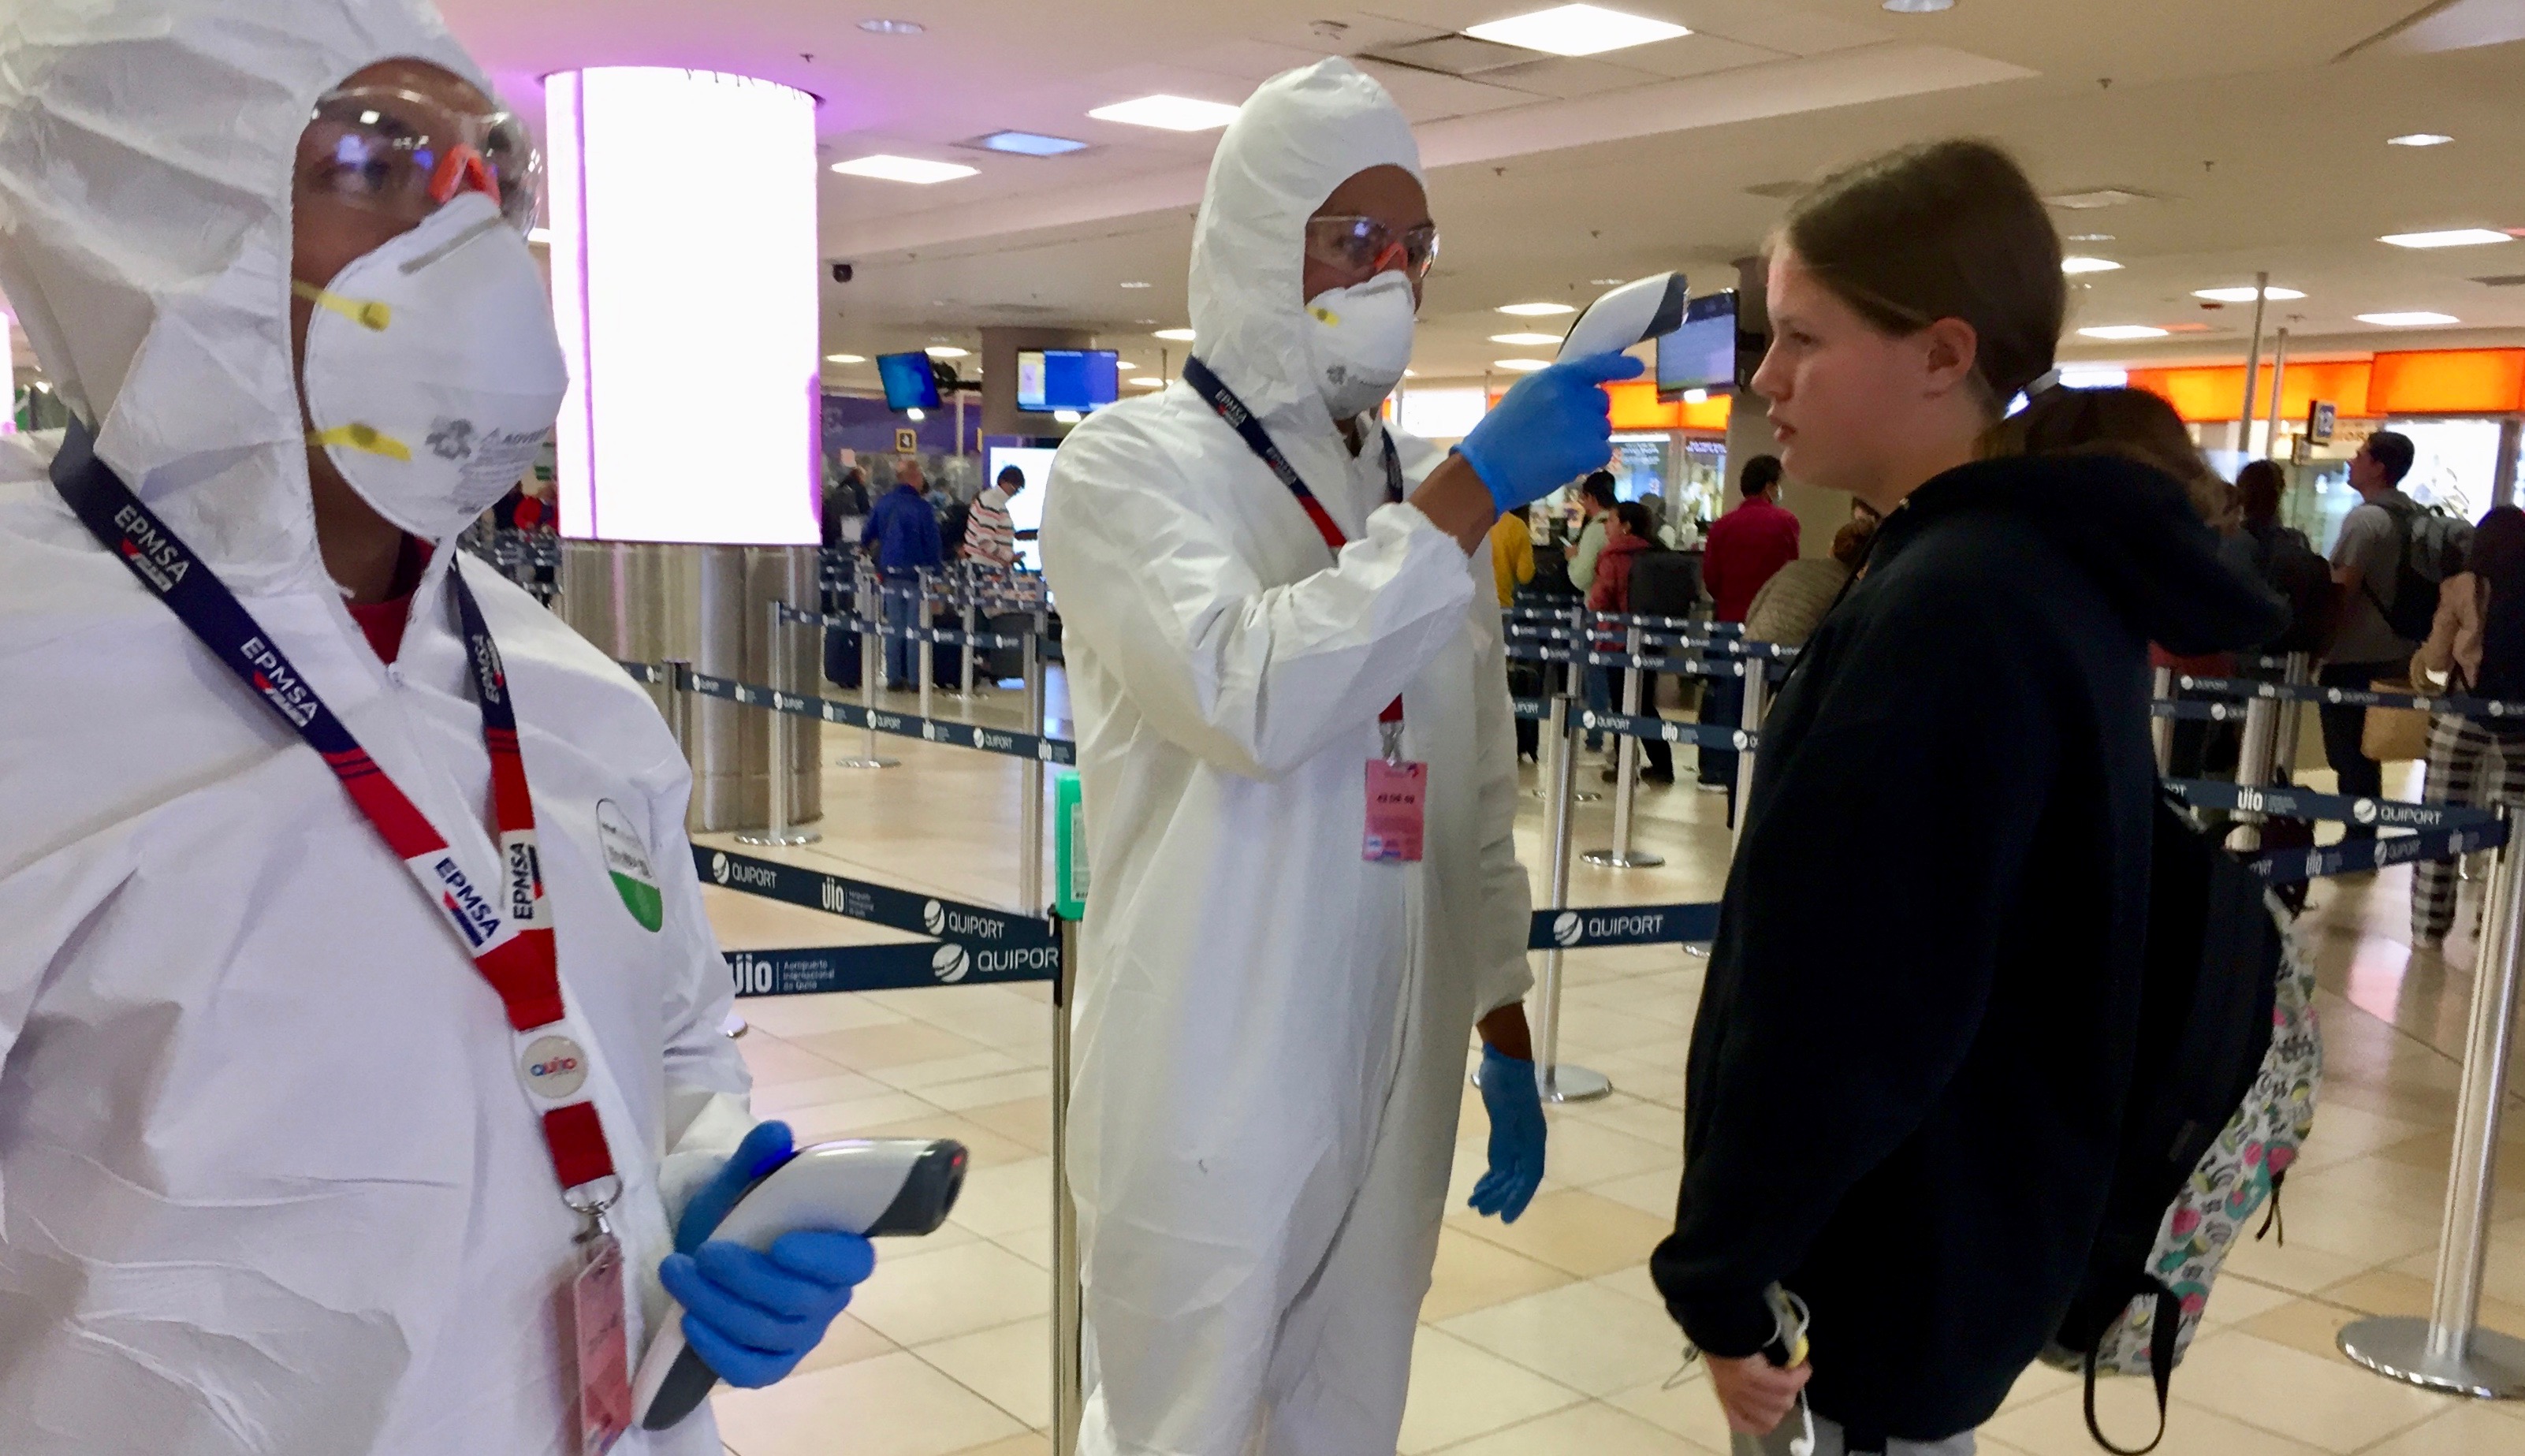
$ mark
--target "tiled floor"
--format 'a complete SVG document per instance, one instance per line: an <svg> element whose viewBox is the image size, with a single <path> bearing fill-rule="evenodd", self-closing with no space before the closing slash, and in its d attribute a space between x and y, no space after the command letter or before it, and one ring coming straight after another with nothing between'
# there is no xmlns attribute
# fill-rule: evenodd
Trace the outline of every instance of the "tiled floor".
<svg viewBox="0 0 2525 1456"><path fill-rule="evenodd" d="M745 1001L759 1113L789 1118L802 1137L887 1133L954 1135L972 1149L975 1170L949 1228L885 1252L878 1273L805 1370L775 1388L716 1398L726 1445L740 1456L1025 1456L1048 1451L1050 1201L1047 998L1033 985ZM2460 935L2441 960L2407 946L2408 870L2320 887L2305 927L2320 959L2327 1072L2313 1133L2286 1193L2286 1242L2241 1246L2215 1289L2204 1331L2177 1376L2164 1456L2525 1456L2525 1404L2469 1404L2392 1383L2346 1362L2333 1333L2357 1314L2426 1312L2473 947ZM1417 1349L1401 1447L1406 1456L1708 1456L1727 1450L1726 1430L1698 1371L1679 1378L1679 1336L1655 1301L1643 1261L1668 1224L1679 1164L1683 1058L1702 965L1673 946L1575 953L1566 970L1563 1057L1609 1074L1618 1089L1608 1100L1554 1111L1548 1182L1515 1227L1456 1213L1447 1220ZM1015 904L1019 766L1005 758L889 738L900 769L827 772L823 842L795 854L845 874L987 903ZM1727 850L1715 800L1685 787L1642 789L1636 839L1668 856L1663 870L1616 872L1574 866L1574 900L1598 904L1714 898ZM2038 1366L1983 1432L1983 1449L2001 1456L2087 1456L2078 1381ZM2484 1323L2525 1335L2525 1119L2509 1130ZM834 944L891 937L844 921L711 888L712 913L730 947ZM2110 1381L2102 1390L2102 1420L2123 1444L2143 1441L2154 1419L2145 1382ZM1481 1167L1485 1121L1470 1099L1457 1149L1456 1208ZM1601 801L1579 809L1577 848L1607 842L1610 810ZM1541 867L1541 803L1519 827L1528 865ZM1014 694L977 703L974 716L1010 725ZM827 759L857 747L827 730Z"/></svg>

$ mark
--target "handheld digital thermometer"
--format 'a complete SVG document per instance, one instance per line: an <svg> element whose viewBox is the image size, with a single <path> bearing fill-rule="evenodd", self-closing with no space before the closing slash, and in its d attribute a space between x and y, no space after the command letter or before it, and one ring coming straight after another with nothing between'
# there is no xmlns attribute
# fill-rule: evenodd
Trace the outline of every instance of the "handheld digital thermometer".
<svg viewBox="0 0 2525 1456"><path fill-rule="evenodd" d="M1573 322L1555 358L1561 361L1620 352L1675 330L1684 324L1689 300L1686 277L1680 271L1652 275L1611 289L1590 304Z"/></svg>
<svg viewBox="0 0 2525 1456"><path fill-rule="evenodd" d="M967 1152L962 1144L946 1139L835 1140L807 1146L762 1176L741 1195L709 1237L733 1241L761 1253L785 1233L805 1230L832 1230L869 1236L919 1236L939 1229L954 1207L966 1172ZM639 1367L633 1389L633 1406L643 1430L664 1431L680 1422L700 1404L720 1378L683 1338L681 1306L671 1305Z"/></svg>

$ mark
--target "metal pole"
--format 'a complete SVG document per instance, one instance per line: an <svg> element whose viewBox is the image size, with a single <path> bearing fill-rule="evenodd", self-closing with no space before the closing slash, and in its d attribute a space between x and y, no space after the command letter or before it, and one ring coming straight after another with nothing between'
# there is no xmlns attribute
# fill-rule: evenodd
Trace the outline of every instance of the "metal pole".
<svg viewBox="0 0 2525 1456"><path fill-rule="evenodd" d="M2238 424L2237 449L2240 454L2250 453L2250 431L2258 401L2257 380L2269 274L2257 272L2252 339L2244 378L2243 402Z"/></svg>
<svg viewBox="0 0 2525 1456"><path fill-rule="evenodd" d="M767 740L767 826L761 833L737 833L737 842L761 846L791 846L816 842L821 838L817 830L792 830L789 786L792 765L790 715L783 708L784 693L778 679L788 676L782 669L786 603L775 598L767 604L767 662L772 696Z"/></svg>
<svg viewBox="0 0 2525 1456"><path fill-rule="evenodd" d="M2169 716L2153 716L2151 723L2152 743L2158 774L2164 776L2170 769L2175 720ZM2170 699L2173 691L2173 675L2170 668L2154 669L2153 683L2153 700L2159 701Z"/></svg>
<svg viewBox="0 0 2525 1456"><path fill-rule="evenodd" d="M2302 728L2303 705L2291 698L2283 710L2283 722L2274 745L2271 781L2283 784L2293 783L2296 759ZM2311 678L2310 656L2303 651L2286 654L2283 680L2289 686L2304 686Z"/></svg>
<svg viewBox="0 0 2525 1456"><path fill-rule="evenodd" d="M916 573L915 629L922 633L917 644L916 669L918 676L918 714L924 721L933 718L934 641L930 633L932 615L930 609L930 574L926 568Z"/></svg>
<svg viewBox="0 0 2525 1456"><path fill-rule="evenodd" d="M666 718L671 733L689 766L692 756L693 717L692 695L688 690L690 664L688 659L668 658L662 663L668 675Z"/></svg>
<svg viewBox="0 0 2525 1456"><path fill-rule="evenodd" d="M1545 952L1544 970L1538 987L1541 1027L1538 1042L1538 1085L1543 1101L1557 1103L1593 1100L1607 1096L1612 1088L1609 1079L1600 1073L1559 1060L1562 951L1558 944ZM1552 841L1551 907L1556 911L1567 909L1571 849L1571 792L1577 756L1571 743L1564 741L1554 765L1554 793L1548 804L1548 831ZM1571 731L1570 697L1565 692L1554 697L1546 732L1565 739Z"/></svg>
<svg viewBox="0 0 2525 1456"><path fill-rule="evenodd" d="M2248 703L2235 782L2241 787L2257 788L2270 783L2282 712L2282 699L2258 695ZM2230 849L2249 854L2260 849L2262 813L2239 810L2226 841Z"/></svg>
<svg viewBox="0 0 2525 1456"><path fill-rule="evenodd" d="M2279 438L2282 414L2282 398L2287 361L2289 329L2282 326L2275 332L2268 419L2266 427L2264 457L2270 460L2277 460L2277 442Z"/></svg>
<svg viewBox="0 0 2525 1456"><path fill-rule="evenodd" d="M1766 659L1749 655L1739 658L1744 682L1740 723L1736 788L1730 848L1741 841L1750 813L1750 801L1758 751L1758 735L1767 711L1768 682Z"/></svg>
<svg viewBox="0 0 2525 1456"><path fill-rule="evenodd" d="M976 665L977 603L978 591L973 564L967 561L964 571L964 595L961 620L965 637L960 681L959 695L969 700L974 693L976 678Z"/></svg>
<svg viewBox="0 0 2525 1456"><path fill-rule="evenodd" d="M1044 763L1039 755L1021 763L1021 811L1020 904L1031 909L1043 904L1043 814ZM1025 683L1025 733L1037 735L1043 734L1046 688L1040 643L1048 628L1045 610L1038 606L1023 646L1023 668Z"/></svg>
<svg viewBox="0 0 2525 1456"><path fill-rule="evenodd" d="M1593 632L1590 614L1582 602L1572 613L1572 626L1576 635L1572 644L1573 660L1570 666L1571 691L1584 693L1585 675L1595 667L1585 659L1594 652ZM1573 787L1568 797L1572 803L1597 802L1603 794L1576 785L1573 763L1572 781ZM1574 739L1563 744L1564 748L1574 748Z"/></svg>
<svg viewBox="0 0 2525 1456"><path fill-rule="evenodd" d="M1075 1211L1067 1176L1071 1050L1071 996L1076 980L1079 923L1060 920L1060 958L1053 986L1052 1107L1052 1180L1054 1203L1053 1456L1074 1456L1083 1401L1082 1341L1082 1295Z"/></svg>
<svg viewBox="0 0 2525 1456"><path fill-rule="evenodd" d="M2511 1055L2520 978L2525 963L2525 848L2512 838L2498 851L2480 940L2431 1313L2427 1319L2378 1317L2352 1322L2339 1332L2338 1343L2347 1357L2390 1378L2440 1390L2485 1398L2525 1396L2525 1340L2478 1327L2502 1103ZM2521 825L2503 805L2499 812L2513 835Z"/></svg>
<svg viewBox="0 0 2525 1456"><path fill-rule="evenodd" d="M1585 852L1583 858L1592 864L1608 868L1651 868L1664 865L1664 857L1648 851L1634 852L1631 845L1633 807L1641 746L1639 740L1625 734L1618 740L1613 833L1612 847ZM1621 712L1630 718L1641 715L1643 703L1643 671L1636 663L1644 648L1643 629L1634 624L1626 635L1626 649L1632 663L1626 670Z"/></svg>
<svg viewBox="0 0 2525 1456"><path fill-rule="evenodd" d="M865 747L863 755L836 760L834 767L872 770L897 766L900 761L880 755L874 718L878 708L878 679L883 671L883 656L878 628L882 617L875 575L864 559L854 564L854 612L861 626L863 680L862 707L868 720L865 728Z"/></svg>

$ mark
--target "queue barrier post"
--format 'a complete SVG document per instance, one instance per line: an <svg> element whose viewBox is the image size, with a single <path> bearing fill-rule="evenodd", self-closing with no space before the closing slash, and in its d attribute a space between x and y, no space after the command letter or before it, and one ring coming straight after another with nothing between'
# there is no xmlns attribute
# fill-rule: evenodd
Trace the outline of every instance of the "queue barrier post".
<svg viewBox="0 0 2525 1456"><path fill-rule="evenodd" d="M689 659L668 658L662 664L667 676L666 719L671 734L689 767L693 754L694 709L689 677L691 665Z"/></svg>
<svg viewBox="0 0 2525 1456"><path fill-rule="evenodd" d="M1541 1023L1537 1043L1537 1081L1542 1100L1555 1104L1603 1098L1611 1091L1610 1079L1593 1070L1559 1061L1559 1043L1563 951L1557 945L1544 952L1544 971L1537 988ZM1553 697L1546 733L1562 740L1554 763L1553 792L1547 806L1552 852L1550 899L1556 910L1567 906L1571 856L1571 806L1576 755L1569 737L1572 730L1571 698L1565 691Z"/></svg>
<svg viewBox="0 0 2525 1456"><path fill-rule="evenodd" d="M2514 1398L2525 1394L2525 1340L2478 1326L2503 1098L2512 1053L2520 976L2525 970L2525 847L2515 840L2520 818L2501 805L2500 816L2511 834L2497 851L2479 946L2430 1316L2363 1318L2341 1329L2337 1344L2349 1359L2389 1378L2442 1391L2483 1398Z"/></svg>
<svg viewBox="0 0 2525 1456"><path fill-rule="evenodd" d="M1736 665L1742 674L1743 691L1741 697L1740 726L1745 746L1738 749L1737 775L1731 820L1731 848L1741 842L1750 808L1750 800L1756 773L1759 730L1768 710L1769 682L1765 659L1749 655L1739 658Z"/></svg>
<svg viewBox="0 0 2525 1456"><path fill-rule="evenodd" d="M1612 843L1609 848L1587 851L1582 857L1592 865L1619 869L1659 867L1666 862L1661 855L1631 847L1633 809L1642 745L1638 739L1624 734L1618 737ZM1643 712L1644 675L1637 662L1645 647L1643 629L1635 624L1626 634L1626 653L1632 663L1625 671L1622 713L1635 718Z"/></svg>
<svg viewBox="0 0 2525 1456"><path fill-rule="evenodd" d="M961 665L959 696L970 700L975 690L977 650L974 639L977 632L978 591L973 564L966 562L964 574L964 591L961 620L965 640Z"/></svg>
<svg viewBox="0 0 2525 1456"><path fill-rule="evenodd" d="M877 770L898 766L899 761L880 754L874 717L878 709L878 682L885 666L880 641L882 614L874 572L864 558L854 564L854 603L861 628L862 647L862 702L866 718L863 755L835 760L835 768Z"/></svg>
<svg viewBox="0 0 2525 1456"><path fill-rule="evenodd" d="M793 758L790 715L780 708L781 680L790 675L783 669L788 604L776 598L767 603L767 677L772 678L773 703L767 730L767 828L759 832L740 832L733 836L738 842L761 846L793 846L817 842L821 838L819 831L793 829L789 788Z"/></svg>
<svg viewBox="0 0 2525 1456"><path fill-rule="evenodd" d="M2166 717L2157 717L2151 720L2151 737L2156 768L2160 778L2170 773L2173 741L2174 720ZM2152 697L2156 700L2169 699L2173 693L2173 675L2171 669L2161 667L2154 670Z"/></svg>
<svg viewBox="0 0 2525 1456"><path fill-rule="evenodd" d="M919 633L916 650L918 715L925 720L933 718L933 690L935 648L934 635L930 630L932 573L924 568L916 572L914 627Z"/></svg>
<svg viewBox="0 0 2525 1456"><path fill-rule="evenodd" d="M1569 692L1583 699L1586 689L1587 674L1592 665L1585 660L1593 650L1591 615L1582 601L1571 611L1571 634L1565 678ZM1568 803L1596 802L1602 798L1602 794L1577 785L1573 765L1570 791L1565 795ZM1575 737L1563 741L1562 748L1571 750L1574 759Z"/></svg>
<svg viewBox="0 0 2525 1456"><path fill-rule="evenodd" d="M2258 696L2248 702L2235 782L2241 786L2261 787L2271 784L2282 714L2282 700L2274 696ZM2239 810L2226 841L2231 849L2247 854L2261 848L2263 814Z"/></svg>
<svg viewBox="0 0 2525 1456"><path fill-rule="evenodd" d="M1071 994L1075 986L1080 925L1066 915L1059 920L1060 957L1053 987L1053 1032L1051 1085L1051 1139L1054 1252L1053 1266L1053 1414L1052 1446L1054 1456L1074 1456L1083 1406L1082 1333L1083 1308L1075 1208L1068 1180L1071 1045Z"/></svg>
<svg viewBox="0 0 2525 1456"><path fill-rule="evenodd" d="M1043 828L1044 764L1039 755L1021 763L1020 903L1031 907L1043 903ZM1043 734L1046 688L1041 643L1049 628L1045 610L1038 605L1022 646L1026 733Z"/></svg>

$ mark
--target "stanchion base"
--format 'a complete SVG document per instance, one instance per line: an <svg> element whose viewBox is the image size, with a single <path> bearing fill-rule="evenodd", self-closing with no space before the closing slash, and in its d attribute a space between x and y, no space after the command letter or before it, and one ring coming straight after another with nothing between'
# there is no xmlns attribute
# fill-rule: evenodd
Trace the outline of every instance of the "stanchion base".
<svg viewBox="0 0 2525 1456"><path fill-rule="evenodd" d="M1584 803L1600 802L1604 796L1601 792L1589 790L1578 790L1573 792L1572 796L1573 802Z"/></svg>
<svg viewBox="0 0 2525 1456"><path fill-rule="evenodd" d="M1581 856L1586 862L1602 867L1619 869L1659 867L1665 863L1664 857L1649 851L1635 850L1624 853L1607 848L1583 852Z"/></svg>
<svg viewBox="0 0 2525 1456"><path fill-rule="evenodd" d="M1556 1104L1596 1100L1608 1096L1613 1088L1610 1079L1604 1075L1574 1064L1562 1063L1549 1070L1539 1084L1542 1101Z"/></svg>
<svg viewBox="0 0 2525 1456"><path fill-rule="evenodd" d="M1708 959L1712 953L1711 947L1706 944L1692 943L1687 943L1683 946L1684 952L1687 956L1702 959Z"/></svg>
<svg viewBox="0 0 2525 1456"><path fill-rule="evenodd" d="M852 757L831 761L830 766L835 768L867 770L884 769L900 766L900 760L889 758L867 758Z"/></svg>
<svg viewBox="0 0 2525 1456"><path fill-rule="evenodd" d="M2412 1317L2373 1317L2351 1323L2338 1333L2338 1346L2349 1359L2388 1378L2428 1388L2485 1399L2513 1399L2525 1394L2525 1341L2491 1330L2475 1328L2466 1354L2453 1360L2428 1354L2429 1321Z"/></svg>
<svg viewBox="0 0 2525 1456"><path fill-rule="evenodd" d="M794 829L785 833L775 834L766 831L741 832L732 836L737 842L757 846L785 847L817 843L822 838L818 831Z"/></svg>
<svg viewBox="0 0 2525 1456"><path fill-rule="evenodd" d="M741 1014L731 1011L722 1022L720 1029L722 1035L731 1039L744 1036L750 1029L750 1024Z"/></svg>

